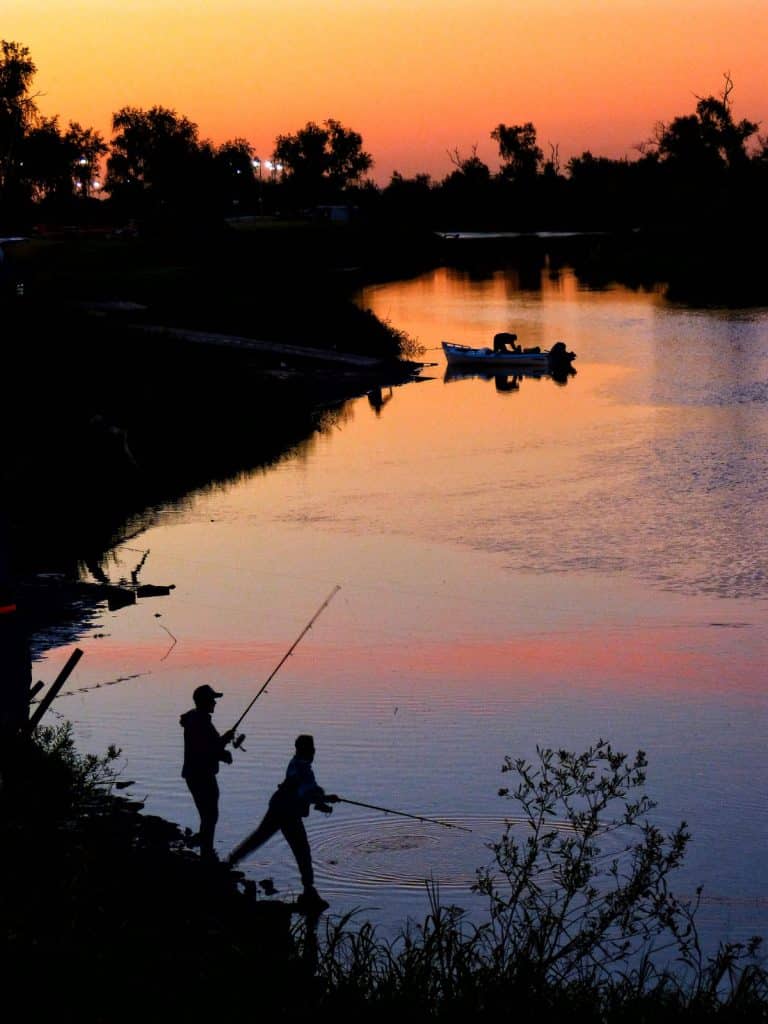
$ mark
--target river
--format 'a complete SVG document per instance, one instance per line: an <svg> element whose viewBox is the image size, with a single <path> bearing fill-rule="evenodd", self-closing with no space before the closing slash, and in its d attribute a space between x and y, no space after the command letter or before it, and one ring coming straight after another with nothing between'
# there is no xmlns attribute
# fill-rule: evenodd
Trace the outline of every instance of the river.
<svg viewBox="0 0 768 1024"><path fill-rule="evenodd" d="M699 924L707 943L768 933L766 701L768 553L768 311L693 310L666 302L661 289L586 288L567 267L545 274L532 285L511 269L471 273L442 268L414 279L367 288L358 301L420 340L429 363L422 380L348 403L328 416L323 431L275 465L162 510L153 525L119 548L106 568L113 582L128 577L142 559L142 580L176 586L170 595L100 616L79 645L85 654L55 709L73 722L79 746L100 753L112 742L122 747L123 774L149 811L194 828L197 818L180 773L182 741L178 720L201 681L224 692L214 719L221 730L230 727L335 585L342 587L243 722L246 749L221 771L222 802L217 844L223 855L258 822L301 732L315 734L319 783L345 797L471 828L466 832L344 804L308 819L319 888L337 914L356 909L387 934L427 911L426 879L438 881L442 898L481 919L484 907L470 891L475 869L491 860L487 846L519 810L497 795L504 756L534 758L537 745L581 750L602 736L623 752L647 751L654 821L668 829L685 819L694 838L674 886L685 897L704 886ZM546 377L504 381L447 375L440 340L483 345L499 330L515 331L524 344L548 347L558 339L577 352L576 374L563 384ZM250 878L272 878L283 896L299 891L297 870L279 835L243 864ZM35 678L51 678L70 651L53 649L35 667Z"/></svg>

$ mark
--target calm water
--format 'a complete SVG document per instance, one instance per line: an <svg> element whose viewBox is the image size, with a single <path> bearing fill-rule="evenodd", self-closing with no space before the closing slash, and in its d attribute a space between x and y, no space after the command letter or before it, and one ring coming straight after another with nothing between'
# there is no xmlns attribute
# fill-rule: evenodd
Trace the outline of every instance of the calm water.
<svg viewBox="0 0 768 1024"><path fill-rule="evenodd" d="M198 820L180 775L182 740L178 721L196 684L208 680L225 693L215 717L222 732L235 720L336 583L342 588L244 722L247 749L220 776L223 795L217 845L224 854L258 822L300 731L316 735L318 781L346 797L469 826L470 834L340 804L330 819L315 813L308 822L320 888L338 912L358 907L386 932L426 910L425 878L438 879L444 899L480 914L468 887L514 806L496 796L504 755L533 756L537 744L580 750L602 736L624 751L647 750L656 820L669 827L686 819L694 838L676 887L683 895L705 886L700 923L708 940L768 932L766 688L768 565L768 312L691 311L667 305L659 293L581 290L568 271L524 292L512 273L474 279L441 269L416 280L368 289L359 301L418 338L435 364L422 382L385 391L381 408L363 397L329 418L324 433L276 467L163 512L160 522L119 549L109 571L113 581L128 575L148 549L141 580L176 585L171 597L143 601L95 623L70 688L123 681L63 697L54 707L75 722L81 746L97 752L116 741L147 810L193 827ZM578 353L577 374L565 384L524 377L515 391L498 390L494 380L446 377L440 339L485 345L496 330L516 330L522 342L547 347L560 338ZM251 878L271 877L285 895L299 889L295 865L279 836L244 864ZM65 648L35 668L40 678L51 678L69 651Z"/></svg>

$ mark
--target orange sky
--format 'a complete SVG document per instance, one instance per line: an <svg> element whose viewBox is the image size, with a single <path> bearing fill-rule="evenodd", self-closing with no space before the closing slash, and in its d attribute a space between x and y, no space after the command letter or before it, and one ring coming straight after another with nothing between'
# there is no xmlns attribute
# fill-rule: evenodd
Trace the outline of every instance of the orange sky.
<svg viewBox="0 0 768 1024"><path fill-rule="evenodd" d="M334 117L358 131L375 160L374 177L384 184L394 168L406 174L427 171L440 178L451 170L448 149L469 155L475 143L480 156L496 167L496 150L488 135L496 124L534 121L543 150L557 143L561 162L589 147L595 154L616 157L633 154L635 145L651 134L654 122L692 111L696 95L719 94L727 70L735 83L732 99L735 115L768 122L768 102L764 68L768 42L768 3L761 0L374 0L81 0L0 0L0 35L28 46L38 67L36 82L41 110L96 127L109 137L111 113L124 105L172 107L198 123L202 135L218 143L235 136L248 137L262 158L268 157L277 133L294 131L308 120Z"/></svg>

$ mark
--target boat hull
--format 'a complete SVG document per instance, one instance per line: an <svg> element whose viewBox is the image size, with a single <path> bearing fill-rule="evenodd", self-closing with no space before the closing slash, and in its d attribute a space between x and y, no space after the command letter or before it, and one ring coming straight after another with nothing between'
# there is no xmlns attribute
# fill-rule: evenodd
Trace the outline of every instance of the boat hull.
<svg viewBox="0 0 768 1024"><path fill-rule="evenodd" d="M545 370L550 366L550 358L548 352L530 353L504 352L494 351L489 348L481 348L477 349L461 345L443 342L442 346L449 366L472 366L491 370L495 367L507 369L522 368L539 368Z"/></svg>

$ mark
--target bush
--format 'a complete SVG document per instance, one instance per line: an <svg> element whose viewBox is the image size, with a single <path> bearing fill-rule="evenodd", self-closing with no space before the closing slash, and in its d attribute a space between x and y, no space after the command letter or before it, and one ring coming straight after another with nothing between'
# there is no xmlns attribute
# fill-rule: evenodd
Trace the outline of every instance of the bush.
<svg viewBox="0 0 768 1024"><path fill-rule="evenodd" d="M422 925L409 924L393 944L379 941L369 923L355 931L350 915L327 926L316 955L323 1002L336 1013L360 1006L384 1016L397 1009L436 1019L492 1019L513 1009L517 1020L537 1019L544 1013L579 1021L712 1019L765 1020L768 1012L768 973L756 960L760 940L722 944L712 957L703 956L694 923L698 900L681 901L669 889L669 875L681 865L690 836L684 822L667 835L646 819L654 804L644 792L647 762L642 750L631 759L601 740L582 754L537 748L537 763L507 757L501 771L516 775L516 785L499 789L500 796L517 802L522 814L507 820L502 838L492 845L493 865L479 870L474 890L488 896L490 919L480 926L471 925L458 908L440 906L438 886L429 885L431 911ZM317 941L305 931L305 947ZM682 966L674 973L669 965L676 961Z"/></svg>

